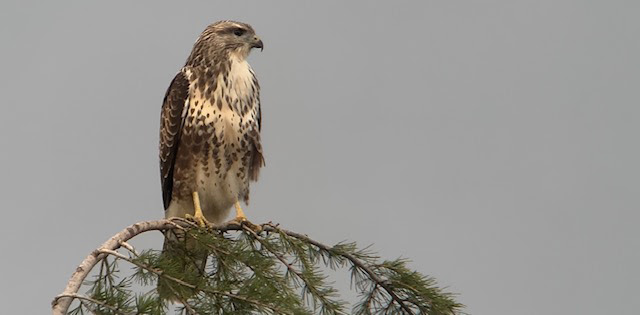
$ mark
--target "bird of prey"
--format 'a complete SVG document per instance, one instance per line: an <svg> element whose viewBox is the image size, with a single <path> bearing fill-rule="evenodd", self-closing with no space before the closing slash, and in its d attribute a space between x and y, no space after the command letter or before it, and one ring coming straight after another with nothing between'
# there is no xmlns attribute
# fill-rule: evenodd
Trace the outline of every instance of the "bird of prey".
<svg viewBox="0 0 640 315"><path fill-rule="evenodd" d="M247 221L239 202L249 203L249 182L257 180L260 168L264 165L260 136L261 120L259 85L254 72L246 60L253 47L263 49L263 43L249 24L228 20L214 23L206 27L195 43L186 63L172 81L164 97L161 114L159 156L165 217L193 217L202 224L223 222L232 206L236 206L236 221Z"/></svg>

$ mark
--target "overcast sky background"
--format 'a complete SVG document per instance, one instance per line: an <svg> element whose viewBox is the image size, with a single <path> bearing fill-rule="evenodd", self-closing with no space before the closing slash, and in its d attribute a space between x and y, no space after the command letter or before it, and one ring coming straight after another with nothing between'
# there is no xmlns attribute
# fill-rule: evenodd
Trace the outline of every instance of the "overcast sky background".
<svg viewBox="0 0 640 315"><path fill-rule="evenodd" d="M633 314L640 310L640 221L640 150L638 137L640 130L640 2L633 1L444 1L372 3L368 1L327 2L205 1L158 4L153 1L113 1L98 3L83 1L3 1L0 5L0 92L2 113L0 117L0 196L5 224L0 232L2 314L48 314L52 297L61 292L78 263L102 242L132 222L163 218L157 152L160 106L166 88L186 58L195 39L208 23L222 19L235 19L252 24L265 43L265 52L255 51L249 59L262 85L263 137L267 166L252 189L251 204L246 213L255 222L273 221L327 243L349 240L372 246L385 258L410 257L414 268L438 279L441 285L458 294L470 314ZM154 234L138 241L137 246L161 247L161 236Z"/></svg>

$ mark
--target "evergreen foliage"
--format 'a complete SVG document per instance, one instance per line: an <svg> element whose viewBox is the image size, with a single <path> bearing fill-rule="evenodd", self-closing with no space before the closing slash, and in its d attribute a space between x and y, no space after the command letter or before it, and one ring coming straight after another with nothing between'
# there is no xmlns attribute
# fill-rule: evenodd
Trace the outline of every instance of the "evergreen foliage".
<svg viewBox="0 0 640 315"><path fill-rule="evenodd" d="M382 261L367 248L359 250L354 243L341 243L330 247L297 233L284 230L272 224L265 224L259 227L260 232L243 225L236 229L216 230L194 226L185 228L176 225L187 237L173 244L174 255L164 255L155 249L138 252L130 246L122 246L127 252L103 251L106 255L100 262L93 278L85 282L86 295L74 295L76 302L68 314L167 314L171 302L155 290L158 282L163 282L178 303L176 312L180 314L445 314L460 314L462 306L453 299L453 295L438 288L434 279L409 269L404 259ZM326 269L349 268L352 287L359 294L359 300L350 310L337 291L327 282ZM188 263L193 256L203 252L209 255L205 269ZM133 271L125 275L120 270L125 265Z"/></svg>

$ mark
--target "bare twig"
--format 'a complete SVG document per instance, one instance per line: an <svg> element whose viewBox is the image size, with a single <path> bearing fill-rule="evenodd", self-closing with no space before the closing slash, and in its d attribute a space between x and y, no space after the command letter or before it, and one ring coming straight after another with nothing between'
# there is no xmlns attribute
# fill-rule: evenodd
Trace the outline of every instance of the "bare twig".
<svg viewBox="0 0 640 315"><path fill-rule="evenodd" d="M121 247L125 248L126 249L130 252L135 256L137 257L140 255L135 251L134 247L125 241L121 241L120 243Z"/></svg>
<svg viewBox="0 0 640 315"><path fill-rule="evenodd" d="M102 306L109 309L117 314L128 314L130 313L125 313L113 306L87 296L78 294L61 294L57 296L56 296L54 300L54 301L58 299L65 298L67 298L83 300Z"/></svg>

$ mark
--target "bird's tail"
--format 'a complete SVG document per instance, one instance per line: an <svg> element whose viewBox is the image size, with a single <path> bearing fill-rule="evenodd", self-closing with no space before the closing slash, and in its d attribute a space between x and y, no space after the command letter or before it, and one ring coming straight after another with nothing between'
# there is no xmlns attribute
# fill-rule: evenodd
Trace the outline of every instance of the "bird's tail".
<svg viewBox="0 0 640 315"><path fill-rule="evenodd" d="M205 270L208 253L205 247L200 244L190 235L186 235L184 231L173 229L165 232L165 238L161 255L160 263L163 271L163 275L179 279L185 282L196 286L205 279ZM160 276L158 280L157 291L160 297L175 302L180 302L185 301L196 293L194 290L166 277Z"/></svg>

